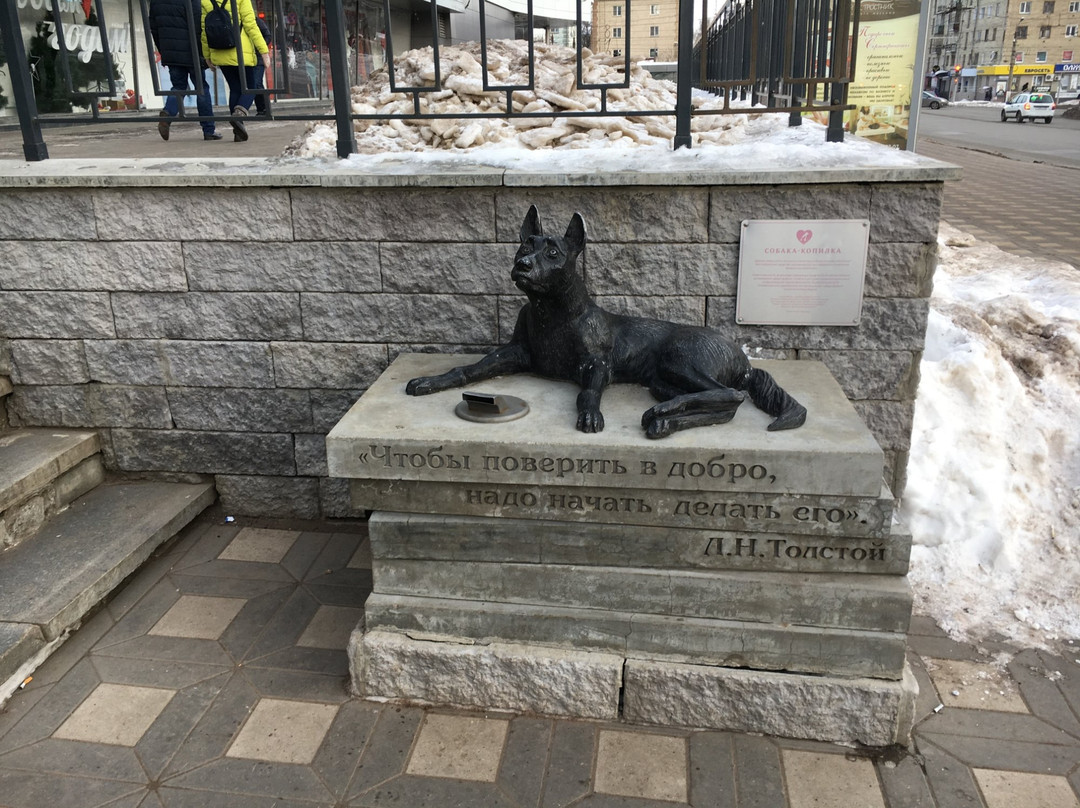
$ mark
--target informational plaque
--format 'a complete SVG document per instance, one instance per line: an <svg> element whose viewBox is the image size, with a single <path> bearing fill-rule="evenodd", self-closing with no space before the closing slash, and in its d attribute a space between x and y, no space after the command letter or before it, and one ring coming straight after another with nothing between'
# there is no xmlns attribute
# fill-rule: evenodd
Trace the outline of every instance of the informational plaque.
<svg viewBox="0 0 1080 808"><path fill-rule="evenodd" d="M746 220L742 222L736 312L736 322L740 324L857 326L860 320L868 242L869 220Z"/></svg>

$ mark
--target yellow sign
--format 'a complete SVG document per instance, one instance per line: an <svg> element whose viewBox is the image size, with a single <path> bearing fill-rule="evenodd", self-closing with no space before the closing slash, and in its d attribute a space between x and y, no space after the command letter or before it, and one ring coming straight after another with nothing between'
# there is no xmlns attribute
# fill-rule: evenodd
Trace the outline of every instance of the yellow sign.
<svg viewBox="0 0 1080 808"><path fill-rule="evenodd" d="M1048 74L1054 73L1054 65L1028 65L1018 64L1013 66L1012 72L1013 76ZM1008 65L983 66L976 69L977 75L1008 75L1010 71Z"/></svg>

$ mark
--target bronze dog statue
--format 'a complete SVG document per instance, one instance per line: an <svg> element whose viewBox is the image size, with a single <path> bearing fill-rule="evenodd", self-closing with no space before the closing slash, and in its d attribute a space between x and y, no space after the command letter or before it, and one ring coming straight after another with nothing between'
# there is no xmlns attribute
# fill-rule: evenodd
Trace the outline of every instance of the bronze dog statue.
<svg viewBox="0 0 1080 808"><path fill-rule="evenodd" d="M642 424L649 438L662 438L677 430L729 422L748 393L755 405L775 418L768 426L769 431L797 428L805 422L807 410L779 386L767 372L753 367L738 346L711 328L615 314L596 306L575 263L586 244L586 228L581 214L575 212L563 237L544 235L536 206L531 206L524 220L511 278L530 300L520 311L511 340L472 365L458 367L439 375L412 379L405 388L409 395L426 395L506 374L530 372L551 378L576 382L582 389L577 398L577 429L586 432L602 432L605 422L599 406L602 394L608 384L636 382L646 386L659 403L643 413Z"/></svg>

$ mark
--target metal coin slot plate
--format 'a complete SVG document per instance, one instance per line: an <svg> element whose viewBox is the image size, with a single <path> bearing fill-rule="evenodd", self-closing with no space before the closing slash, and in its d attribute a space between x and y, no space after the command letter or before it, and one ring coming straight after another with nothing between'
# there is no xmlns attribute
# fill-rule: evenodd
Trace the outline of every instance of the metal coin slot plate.
<svg viewBox="0 0 1080 808"><path fill-rule="evenodd" d="M462 401L457 404L454 412L458 417L471 422L488 423L499 423L516 420L525 416L529 411L528 402L514 396L465 391L462 395Z"/></svg>

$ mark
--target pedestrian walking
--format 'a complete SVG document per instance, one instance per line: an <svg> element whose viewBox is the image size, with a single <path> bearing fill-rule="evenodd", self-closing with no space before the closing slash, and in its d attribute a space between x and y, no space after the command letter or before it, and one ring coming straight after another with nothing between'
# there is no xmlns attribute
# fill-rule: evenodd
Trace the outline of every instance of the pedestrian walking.
<svg viewBox="0 0 1080 808"><path fill-rule="evenodd" d="M270 66L270 57L267 44L257 25L255 12L251 0L201 0L203 25L202 38L203 55L206 61L220 70L229 88L229 108L233 117L242 120L230 120L234 133L234 141L247 141L248 133L242 118L247 116L255 96L250 92L245 92L243 88L250 90L256 87L255 64L260 61L267 70ZM232 18L234 28L239 28L239 42L228 48L212 47L207 43L206 16L222 6ZM243 70L243 86L241 82L241 70Z"/></svg>
<svg viewBox="0 0 1080 808"><path fill-rule="evenodd" d="M196 97L196 105L199 116L207 120L200 121L204 140L220 140L222 136L216 133L212 104L206 72L207 64L199 55L202 16L200 0L151 0L148 15L151 34L163 65L168 69L172 90L192 90ZM171 95L166 98L158 127L159 135L168 142L170 136L171 118L178 116L180 96ZM198 92L198 76L202 73L202 93Z"/></svg>

